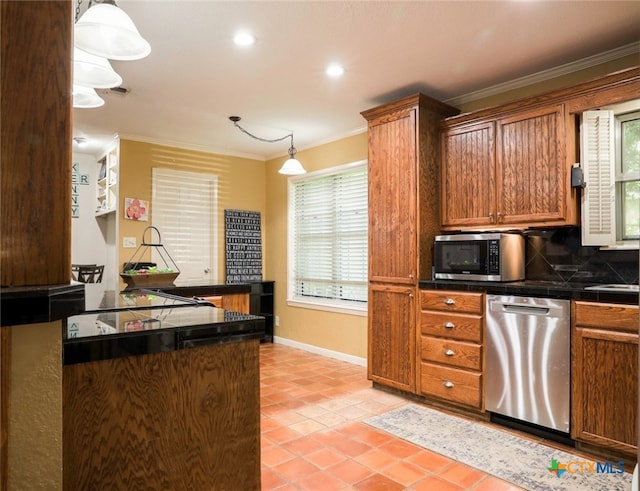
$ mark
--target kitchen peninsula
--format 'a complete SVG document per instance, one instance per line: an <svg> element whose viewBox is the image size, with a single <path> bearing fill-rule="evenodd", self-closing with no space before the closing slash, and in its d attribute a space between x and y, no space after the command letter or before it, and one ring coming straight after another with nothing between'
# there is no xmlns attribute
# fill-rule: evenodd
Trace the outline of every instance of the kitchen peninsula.
<svg viewBox="0 0 640 491"><path fill-rule="evenodd" d="M98 306L88 305L88 312L68 318L63 330L63 489L212 489L260 489L259 341L264 332L264 318L216 308L209 303L149 290L118 293L106 292Z"/></svg>

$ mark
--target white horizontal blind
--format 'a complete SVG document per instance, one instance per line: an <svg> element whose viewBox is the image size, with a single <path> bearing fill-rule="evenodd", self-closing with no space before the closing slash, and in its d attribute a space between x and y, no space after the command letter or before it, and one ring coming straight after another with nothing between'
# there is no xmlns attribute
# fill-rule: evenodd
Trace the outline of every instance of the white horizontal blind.
<svg viewBox="0 0 640 491"><path fill-rule="evenodd" d="M215 220L217 215L217 175L198 173L161 168L153 168L152 184L152 223L160 232L163 245L181 271L175 283L178 285L196 281L214 280L213 271L217 261ZM154 251L153 260L161 267L162 261Z"/></svg>
<svg viewBox="0 0 640 491"><path fill-rule="evenodd" d="M364 164L327 174L298 178L293 182L291 204L293 231L292 237L293 255L293 299L322 303L367 302L368 222L367 181L367 166Z"/></svg>
<svg viewBox="0 0 640 491"><path fill-rule="evenodd" d="M582 114L581 140L581 159L586 186L582 196L582 245L610 245L616 242L615 191L615 150L614 127L614 112L602 110L599 111L587 111Z"/></svg>

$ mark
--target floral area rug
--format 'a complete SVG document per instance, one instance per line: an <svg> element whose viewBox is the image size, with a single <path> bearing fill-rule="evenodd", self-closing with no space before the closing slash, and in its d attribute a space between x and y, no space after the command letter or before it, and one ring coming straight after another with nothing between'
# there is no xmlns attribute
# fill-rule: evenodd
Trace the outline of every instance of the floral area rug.
<svg viewBox="0 0 640 491"><path fill-rule="evenodd" d="M366 420L367 424L425 448L532 491L547 490L559 491L630 490L632 475L621 471L621 463L608 461L595 462L524 439L502 430L414 404L409 404L403 407Z"/></svg>

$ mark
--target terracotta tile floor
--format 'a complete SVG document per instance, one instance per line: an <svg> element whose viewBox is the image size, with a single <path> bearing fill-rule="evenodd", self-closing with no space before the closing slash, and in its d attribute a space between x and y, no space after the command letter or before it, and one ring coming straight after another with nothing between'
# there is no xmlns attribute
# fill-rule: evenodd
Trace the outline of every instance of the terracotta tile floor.
<svg viewBox="0 0 640 491"><path fill-rule="evenodd" d="M512 491L520 488L368 426L363 420L407 404L407 400L373 388L371 382L366 379L366 368L278 344L263 344L260 349L261 379L262 490L352 490L383 491L409 490L458 491L463 490L486 491Z"/></svg>

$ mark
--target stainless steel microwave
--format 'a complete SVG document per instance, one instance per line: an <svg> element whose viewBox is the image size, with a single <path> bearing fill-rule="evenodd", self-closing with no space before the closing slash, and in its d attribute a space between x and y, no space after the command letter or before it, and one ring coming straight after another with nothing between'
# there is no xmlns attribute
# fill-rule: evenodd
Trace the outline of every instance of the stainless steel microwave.
<svg viewBox="0 0 640 491"><path fill-rule="evenodd" d="M523 280L525 276L525 245L523 236L509 233L481 233L479 234L461 234L436 236L434 246L434 279L442 279L490 281L502 282Z"/></svg>

